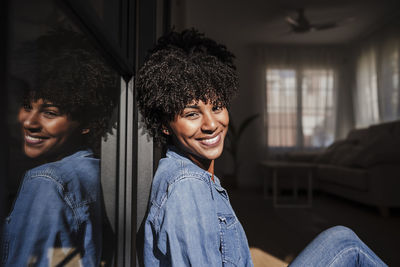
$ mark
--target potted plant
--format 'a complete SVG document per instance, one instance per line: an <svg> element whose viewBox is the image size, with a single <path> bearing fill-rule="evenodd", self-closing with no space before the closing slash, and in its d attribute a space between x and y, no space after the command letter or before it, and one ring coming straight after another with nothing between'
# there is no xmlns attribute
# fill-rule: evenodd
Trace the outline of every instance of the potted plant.
<svg viewBox="0 0 400 267"><path fill-rule="evenodd" d="M243 133L248 127L252 121L259 117L259 114L253 114L245 119L237 128L234 123L230 122L226 140L225 145L225 150L231 155L233 162L233 173L226 174L224 178L224 186L228 188L236 188L238 183L237 180L237 176L239 169L240 163L238 157L238 151L240 139Z"/></svg>

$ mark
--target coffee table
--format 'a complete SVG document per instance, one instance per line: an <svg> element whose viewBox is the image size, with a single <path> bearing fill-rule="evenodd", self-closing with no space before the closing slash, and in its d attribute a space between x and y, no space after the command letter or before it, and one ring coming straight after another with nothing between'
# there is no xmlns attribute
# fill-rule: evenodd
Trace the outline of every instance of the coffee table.
<svg viewBox="0 0 400 267"><path fill-rule="evenodd" d="M266 174L269 170L272 171L272 192L273 206L276 208L303 208L312 206L313 192L312 194L313 184L313 174L315 165L310 163L297 162L285 161L280 161L266 160L259 163L264 170L264 198L268 199L272 197L269 194L269 188L271 181L270 176ZM279 202L279 180L287 178L288 176L279 175L279 173L283 171L290 174L291 177L293 177L292 189L294 202L288 204ZM304 177L307 181L307 185L306 189L307 195L307 201L306 203L298 201L298 179L304 179Z"/></svg>

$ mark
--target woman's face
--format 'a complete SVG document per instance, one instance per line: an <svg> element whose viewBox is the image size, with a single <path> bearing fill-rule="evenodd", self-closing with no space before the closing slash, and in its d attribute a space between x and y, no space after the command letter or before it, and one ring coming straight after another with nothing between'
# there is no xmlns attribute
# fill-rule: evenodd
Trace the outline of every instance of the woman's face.
<svg viewBox="0 0 400 267"><path fill-rule="evenodd" d="M79 129L79 123L68 118L67 114L62 114L57 106L40 98L38 101L33 101L20 108L18 119L22 127L24 153L31 158L38 158L55 159L59 158L62 153L68 150L75 145L74 140L80 136Z"/></svg>
<svg viewBox="0 0 400 267"><path fill-rule="evenodd" d="M163 133L170 134L172 130L173 140L178 143L177 145L192 156L194 156L200 159L213 160L219 157L223 151L224 141L228 129L229 119L229 115L226 108L219 108L214 106L210 103L205 103L200 100L197 104L194 100L191 104L187 105L183 111L175 117L175 118L169 125L170 130L165 129Z"/></svg>

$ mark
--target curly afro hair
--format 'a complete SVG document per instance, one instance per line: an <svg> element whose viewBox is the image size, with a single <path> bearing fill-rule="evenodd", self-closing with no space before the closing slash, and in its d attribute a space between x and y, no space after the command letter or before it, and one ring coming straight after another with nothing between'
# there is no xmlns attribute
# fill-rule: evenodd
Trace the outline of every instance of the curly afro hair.
<svg viewBox="0 0 400 267"><path fill-rule="evenodd" d="M193 28L180 33L172 31L159 39L155 47L150 53L144 64L138 72L135 84L139 109L144 118L145 127L156 143L162 145L169 142L169 137L162 133L162 127L167 125L171 121L190 103L194 101L202 101L206 103L211 103L215 106L229 108L232 97L237 94L238 80L235 66L233 62L234 56L225 46L217 43L213 40L208 38Z"/></svg>
<svg viewBox="0 0 400 267"><path fill-rule="evenodd" d="M118 95L118 80L116 72L108 67L93 46L85 36L70 29L62 28L56 28L31 43L26 44L22 50L25 57L29 54L31 62L22 67L25 72L24 77L31 86L24 91L23 104L42 99L58 106L61 112L68 115L73 120L79 121L82 127L90 130L88 134L84 135L84 146L91 148L99 156L101 138L112 129L113 123L111 119L113 111L117 103Z"/></svg>

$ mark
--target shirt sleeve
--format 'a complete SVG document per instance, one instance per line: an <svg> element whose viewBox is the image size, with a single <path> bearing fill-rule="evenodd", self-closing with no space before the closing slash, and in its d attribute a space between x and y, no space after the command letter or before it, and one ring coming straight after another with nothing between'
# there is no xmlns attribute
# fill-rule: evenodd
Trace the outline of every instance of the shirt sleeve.
<svg viewBox="0 0 400 267"><path fill-rule="evenodd" d="M62 194L62 188L57 182L48 177L36 177L33 179L27 179L22 186L9 219L8 224L10 239L8 258L7 262L12 266L25 266L32 264L35 266L53 266L65 260L67 257L74 261L80 262L81 247L79 246L78 237L79 228L73 211L66 201Z"/></svg>
<svg viewBox="0 0 400 267"><path fill-rule="evenodd" d="M200 179L192 178L186 178L174 183L169 190L170 192L166 201L163 215L161 215L160 232L157 242L158 247L172 266L222 266L222 260L220 250L220 236L218 220L216 215L210 187L207 183Z"/></svg>

